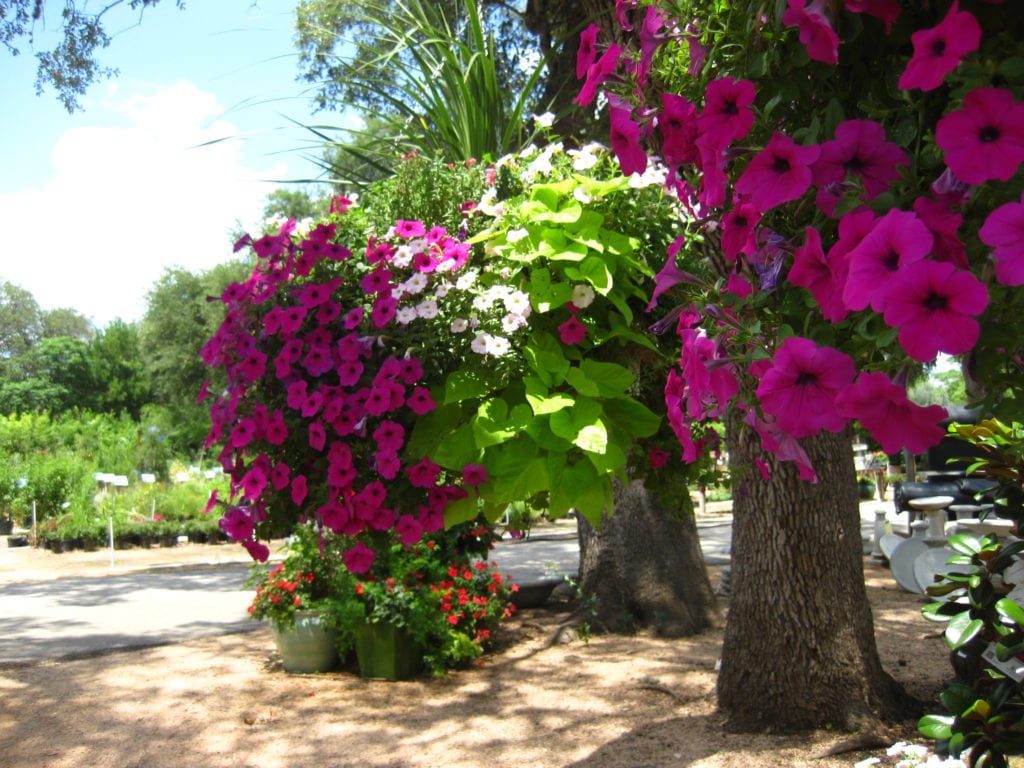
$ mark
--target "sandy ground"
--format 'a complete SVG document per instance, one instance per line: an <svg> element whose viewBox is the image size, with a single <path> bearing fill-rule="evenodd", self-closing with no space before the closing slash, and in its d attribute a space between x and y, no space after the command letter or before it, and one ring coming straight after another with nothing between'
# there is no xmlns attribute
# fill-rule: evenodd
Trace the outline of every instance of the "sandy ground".
<svg viewBox="0 0 1024 768"><path fill-rule="evenodd" d="M868 753L856 752L818 760L815 756L850 735L828 731L790 737L726 734L714 706L714 668L721 644L721 628L688 640L661 640L647 636L575 638L549 646L547 642L566 614L547 609L523 612L507 626L502 647L481 667L453 673L444 679L391 683L361 681L350 669L311 677L283 673L267 629L79 660L0 668L0 766L7 768L158 768L251 766L257 768L427 767L606 768L688 766L695 768L849 767ZM867 581L875 615L879 650L886 668L916 696L931 702L950 670L944 645L935 628L920 617L921 599L899 591L887 571L868 565ZM912 722L891 734L914 739Z"/></svg>

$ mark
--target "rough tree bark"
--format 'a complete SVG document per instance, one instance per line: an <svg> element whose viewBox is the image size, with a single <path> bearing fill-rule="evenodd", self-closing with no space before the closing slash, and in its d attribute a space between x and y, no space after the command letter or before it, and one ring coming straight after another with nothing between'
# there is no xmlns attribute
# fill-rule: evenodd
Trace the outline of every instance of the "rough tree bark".
<svg viewBox="0 0 1024 768"><path fill-rule="evenodd" d="M582 518L579 523L581 592L594 598L594 630L613 632L632 632L643 627L651 627L661 636L680 637L697 633L710 626L715 610L715 602L701 553L692 506L686 500L684 509L668 510L638 479L627 486L616 485L614 514L604 517L600 528L595 528Z"/></svg>
<svg viewBox="0 0 1024 768"><path fill-rule="evenodd" d="M718 702L730 729L784 731L823 726L852 727L880 719L891 720L907 716L915 703L881 667L874 639L873 619L865 591L856 481L850 440L846 434L825 434L801 442L818 472L818 484L801 482L792 463L770 463L771 479L750 478L749 469L761 452L758 437L735 417L728 423L727 440L732 466L748 470L739 473L733 500L732 598L728 613L718 686Z"/></svg>

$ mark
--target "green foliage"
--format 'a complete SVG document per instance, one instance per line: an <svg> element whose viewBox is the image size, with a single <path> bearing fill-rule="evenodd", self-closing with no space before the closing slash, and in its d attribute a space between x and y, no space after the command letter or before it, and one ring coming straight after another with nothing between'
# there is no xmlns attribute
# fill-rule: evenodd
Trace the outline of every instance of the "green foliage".
<svg viewBox="0 0 1024 768"><path fill-rule="evenodd" d="M22 519L27 519L34 501L36 505L37 521L61 515L68 508L84 508L90 506L93 487L92 467L66 452L53 455L40 455L25 462L24 468L27 485L19 492L18 501Z"/></svg>
<svg viewBox="0 0 1024 768"><path fill-rule="evenodd" d="M521 88L514 89L499 73L495 43L475 0L461 0L450 17L441 6L416 0L389 3L371 2L329 11L333 16L331 26L316 29L314 37L339 25L360 25L374 29L374 34L359 41L362 51L357 64L334 70L333 74L344 79L337 86L359 94L365 103L379 104L367 113L377 124L373 131L346 130L356 141L330 142L328 146L352 154L380 169L390 169L399 155L414 151L453 162L500 156L523 145L528 104L542 72L542 62L537 63ZM299 7L299 30L310 29L304 20L304 6ZM317 127L310 130L325 139L330 128ZM358 185L359 179L334 179L335 183Z"/></svg>
<svg viewBox="0 0 1024 768"><path fill-rule="evenodd" d="M143 408L152 398L149 373L146 369L141 353L139 329L136 324L129 324L117 319L95 335L90 346L90 354L93 380L96 388L96 410L111 413L127 412L133 419L139 419Z"/></svg>
<svg viewBox="0 0 1024 768"><path fill-rule="evenodd" d="M450 232L456 232L467 220L459 209L464 202L478 200L484 192L484 170L479 164L461 163L452 164L420 155L412 155L401 160L395 166L393 175L370 186L363 193L360 207L366 217L370 231L384 232L398 220L416 219L443 226Z"/></svg>
<svg viewBox="0 0 1024 768"><path fill-rule="evenodd" d="M1024 520L1024 425L1018 422L1006 424L996 419L986 419L975 425L965 424L952 424L949 432L984 452L984 457L975 460L966 470L966 474L982 477L995 481L998 485L994 493L997 515L1018 521Z"/></svg>
<svg viewBox="0 0 1024 768"><path fill-rule="evenodd" d="M921 719L919 728L923 734L936 740L938 753L964 758L972 765L1006 768L1008 756L1024 754L1024 699L1019 682L1007 674L1007 668L1019 666L1014 657L1024 650L1024 609L1007 597L1013 585L1003 578L1024 548L1024 541L1004 545L994 536L979 538L964 533L950 538L948 545L958 553L948 561L954 568L926 590L927 594L942 599L923 608L924 618L945 624L944 638L958 660L959 678L940 694L940 700L950 715L928 715ZM1009 662L1003 669L996 662Z"/></svg>
<svg viewBox="0 0 1024 768"><path fill-rule="evenodd" d="M6 281L0 281L0 364L9 359L24 354L35 345L42 336L42 316L38 305L30 292Z"/></svg>

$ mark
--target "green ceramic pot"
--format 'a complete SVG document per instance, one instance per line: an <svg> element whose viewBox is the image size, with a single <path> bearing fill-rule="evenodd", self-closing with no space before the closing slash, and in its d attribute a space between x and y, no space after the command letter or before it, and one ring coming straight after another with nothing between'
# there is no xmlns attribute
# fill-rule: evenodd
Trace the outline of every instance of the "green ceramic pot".
<svg viewBox="0 0 1024 768"><path fill-rule="evenodd" d="M322 624L319 613L312 611L296 611L294 628L282 628L272 624L274 638L286 672L307 673L323 672L333 669L338 663L336 632Z"/></svg>
<svg viewBox="0 0 1024 768"><path fill-rule="evenodd" d="M365 678L393 681L407 679L419 673L423 669L422 650L405 629L390 624L376 623L365 623L355 629L355 649L361 676Z"/></svg>

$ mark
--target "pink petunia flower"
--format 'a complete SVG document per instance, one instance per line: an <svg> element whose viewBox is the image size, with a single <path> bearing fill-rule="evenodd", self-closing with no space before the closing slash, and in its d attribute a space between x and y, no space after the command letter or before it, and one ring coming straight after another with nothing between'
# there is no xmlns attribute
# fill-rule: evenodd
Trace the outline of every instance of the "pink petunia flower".
<svg viewBox="0 0 1024 768"><path fill-rule="evenodd" d="M947 431L938 423L948 416L946 409L937 405L922 407L909 401L905 389L892 382L883 372L861 373L855 383L844 390L837 396L836 403L841 413L851 419L857 419L880 445L886 454L894 454L905 448L914 454L920 454L941 441Z"/></svg>
<svg viewBox="0 0 1024 768"><path fill-rule="evenodd" d="M585 83L573 102L580 106L587 106L593 102L601 85L615 72L623 49L613 42L605 52L587 70Z"/></svg>
<svg viewBox="0 0 1024 768"><path fill-rule="evenodd" d="M389 451L379 451L374 454L374 459L376 471L382 478L390 480L395 478L402 466L397 453Z"/></svg>
<svg viewBox="0 0 1024 768"><path fill-rule="evenodd" d="M726 292L730 293L741 299L747 299L753 292L753 287L747 278L740 272L733 271L729 275L725 288Z"/></svg>
<svg viewBox="0 0 1024 768"><path fill-rule="evenodd" d="M646 84L655 52L663 39L661 31L668 18L664 11L655 5L648 5L639 34L640 46L640 57L637 67L636 75L638 84L642 86Z"/></svg>
<svg viewBox="0 0 1024 768"><path fill-rule="evenodd" d="M905 152L895 144L886 140L884 129L879 123L868 120L848 120L837 126L834 139L820 145L820 156L813 168L814 184L820 187L833 182L842 182L848 173L853 173L862 180L866 200L872 200L890 187L891 183L899 178L898 167L907 165L909 161Z"/></svg>
<svg viewBox="0 0 1024 768"><path fill-rule="evenodd" d="M618 160L623 174L628 176L634 173L643 173L647 165L647 154L640 142L640 125L632 120L629 109L615 107L610 105L609 109L611 132L611 146Z"/></svg>
<svg viewBox="0 0 1024 768"><path fill-rule="evenodd" d="M587 337L587 327L574 316L558 326L559 336L563 344L570 345L570 346L579 344Z"/></svg>
<svg viewBox="0 0 1024 768"><path fill-rule="evenodd" d="M309 424L308 431L308 439L310 447L317 451L322 451L326 441L326 432L322 423L315 421Z"/></svg>
<svg viewBox="0 0 1024 768"><path fill-rule="evenodd" d="M413 389L413 391L406 400L406 406L417 415L424 415L432 411L436 408L436 404L433 400L427 388L418 386Z"/></svg>
<svg viewBox="0 0 1024 768"><path fill-rule="evenodd" d="M302 475L296 475L291 482L291 499L296 506L302 506L308 494L308 482L306 476Z"/></svg>
<svg viewBox="0 0 1024 768"><path fill-rule="evenodd" d="M812 227L805 227L805 243L794 251L794 263L787 276L788 281L792 284L807 289L817 302L825 319L833 323L839 323L847 316L848 311L842 300L845 277L839 264L834 264L824 253L819 231Z"/></svg>
<svg viewBox="0 0 1024 768"><path fill-rule="evenodd" d="M829 64L838 64L838 56L839 38L826 15L825 0L813 0L806 7L803 0L788 0L788 7L781 19L786 26L797 26L799 39L804 46L810 59Z"/></svg>
<svg viewBox="0 0 1024 768"><path fill-rule="evenodd" d="M270 476L271 483L276 491L281 491L290 485L290 475L291 471L289 465L282 461L280 461L275 464Z"/></svg>
<svg viewBox="0 0 1024 768"><path fill-rule="evenodd" d="M679 234L668 247L666 261L664 265L654 278L655 286L646 309L649 313L656 306L658 297L677 284L696 281L693 276L679 269L676 265L676 257L686 239L684 234Z"/></svg>
<svg viewBox="0 0 1024 768"><path fill-rule="evenodd" d="M795 437L785 432L775 423L769 423L757 417L753 409L749 409L743 421L753 428L759 436L763 449L774 455L777 460L791 462L797 465L799 479L803 481L817 484L817 476L812 464L806 452Z"/></svg>
<svg viewBox="0 0 1024 768"><path fill-rule="evenodd" d="M637 8L637 0L615 0L615 17L617 22L624 31L633 31L633 26L630 20L630 12Z"/></svg>
<svg viewBox="0 0 1024 768"><path fill-rule="evenodd" d="M713 145L722 148L726 147L733 141L744 138L749 132L753 124L754 116L751 106L755 98L755 85L750 81L724 77L710 81L707 86L705 96L705 106L698 119L701 138Z"/></svg>
<svg viewBox="0 0 1024 768"><path fill-rule="evenodd" d="M665 467L671 455L669 451L656 447L652 447L648 452L648 464L651 470L657 470Z"/></svg>
<svg viewBox="0 0 1024 768"><path fill-rule="evenodd" d="M751 255L757 248L755 230L761 218L761 212L754 206L747 202L742 202L736 205L722 217L722 245L723 253L729 261L735 261L739 254Z"/></svg>
<svg viewBox="0 0 1024 768"><path fill-rule="evenodd" d="M913 207L914 211L932 234L934 239L932 258L938 261L947 261L963 269L967 269L969 265L965 246L956 233L963 221L963 215L953 212L944 201L919 196L914 202Z"/></svg>
<svg viewBox="0 0 1024 768"><path fill-rule="evenodd" d="M409 547L420 541L424 533L423 525L415 517L408 515L401 515L395 525L395 532L399 540L404 546Z"/></svg>
<svg viewBox="0 0 1024 768"><path fill-rule="evenodd" d="M1016 103L1010 90L995 88L978 88L965 95L961 109L945 115L936 125L935 142L943 150L945 163L958 179L971 184L981 184L990 180L1009 181L1024 160L1024 103Z"/></svg>
<svg viewBox="0 0 1024 768"><path fill-rule="evenodd" d="M994 248L992 256L995 263L995 278L1004 285L1013 286L1024 285L1024 194L1020 201L1007 203L992 211L979 231L979 236L982 242Z"/></svg>
<svg viewBox="0 0 1024 768"><path fill-rule="evenodd" d="M774 416L778 427L796 439L818 434L822 429L837 433L844 428L847 420L837 411L834 400L838 392L854 380L855 368L852 358L832 348L818 345L809 338L792 337L786 339L777 349L770 368L760 380L756 394L765 413Z"/></svg>
<svg viewBox="0 0 1024 768"><path fill-rule="evenodd" d="M910 357L921 362L931 362L939 351L952 355L964 354L973 347L979 335L979 325L975 319L989 303L986 287L968 271L958 269L951 263L922 260L901 269L894 279L888 291L884 319L887 324L899 329L899 342Z"/></svg>
<svg viewBox="0 0 1024 768"><path fill-rule="evenodd" d="M401 425L393 421L387 420L381 422L372 434L374 439L377 443L379 451L396 453L401 449L404 444L405 438L405 430Z"/></svg>
<svg viewBox="0 0 1024 768"><path fill-rule="evenodd" d="M376 558L374 551L361 542L359 542L353 547L345 551L342 556L345 565L349 572L356 574L368 573Z"/></svg>
<svg viewBox="0 0 1024 768"><path fill-rule="evenodd" d="M407 239L422 237L426 234L426 230L422 221L416 220L398 220L395 225L395 234L400 237Z"/></svg>
<svg viewBox="0 0 1024 768"><path fill-rule="evenodd" d="M438 465L429 460L429 458L424 457L420 462L406 469L406 474L410 482L414 487L425 488L430 488L436 485L441 469Z"/></svg>
<svg viewBox="0 0 1024 768"><path fill-rule="evenodd" d="M392 285L393 276L391 272L383 266L379 266L360 280L360 286L366 294L381 294L390 289Z"/></svg>
<svg viewBox="0 0 1024 768"><path fill-rule="evenodd" d="M928 255L933 247L933 236L916 215L910 212L893 209L875 222L871 230L849 254L849 272L843 294L843 301L850 310L861 310L870 305L875 312L884 312L889 287L895 274Z"/></svg>
<svg viewBox="0 0 1024 768"><path fill-rule="evenodd" d="M481 465L469 464L463 467L462 474L463 483L467 486L474 487L482 485L488 482L489 478L487 468Z"/></svg>
<svg viewBox="0 0 1024 768"><path fill-rule="evenodd" d="M224 513L219 521L218 526L229 538L235 541L242 541L252 539L255 531L256 522L246 510L237 506L230 506Z"/></svg>
<svg viewBox="0 0 1024 768"><path fill-rule="evenodd" d="M797 199L808 189L812 180L811 166L819 157L818 146L802 147L782 133L776 131L766 147L753 158L735 185L736 191L750 198L751 203L759 210L766 211L785 202Z"/></svg>
<svg viewBox="0 0 1024 768"><path fill-rule="evenodd" d="M257 562L264 563L268 560L270 553L269 547L265 544L251 539L243 540L242 544L249 554L252 559Z"/></svg>
<svg viewBox="0 0 1024 768"><path fill-rule="evenodd" d="M378 296L373 305L371 312L371 321L374 328L379 329L383 328L389 324L394 318L398 307L398 303L392 296Z"/></svg>
<svg viewBox="0 0 1024 768"><path fill-rule="evenodd" d="M981 39L982 29L976 18L969 12L960 10L958 0L954 0L943 20L935 27L914 32L911 37L914 53L898 83L899 88L907 90L915 88L925 91L930 91L942 85L946 76L956 68L964 56L977 49Z"/></svg>
<svg viewBox="0 0 1024 768"><path fill-rule="evenodd" d="M662 110L658 117L658 125L662 138L661 152L667 164L674 166L696 163L699 157L698 150L695 143L698 135L697 116L697 107L683 97L669 93L661 93Z"/></svg>
<svg viewBox="0 0 1024 768"><path fill-rule="evenodd" d="M697 141L699 156L699 166L701 170L701 182L698 198L701 205L707 208L715 208L724 204L726 197L726 189L728 178L726 171L727 156L724 147L702 138Z"/></svg>

